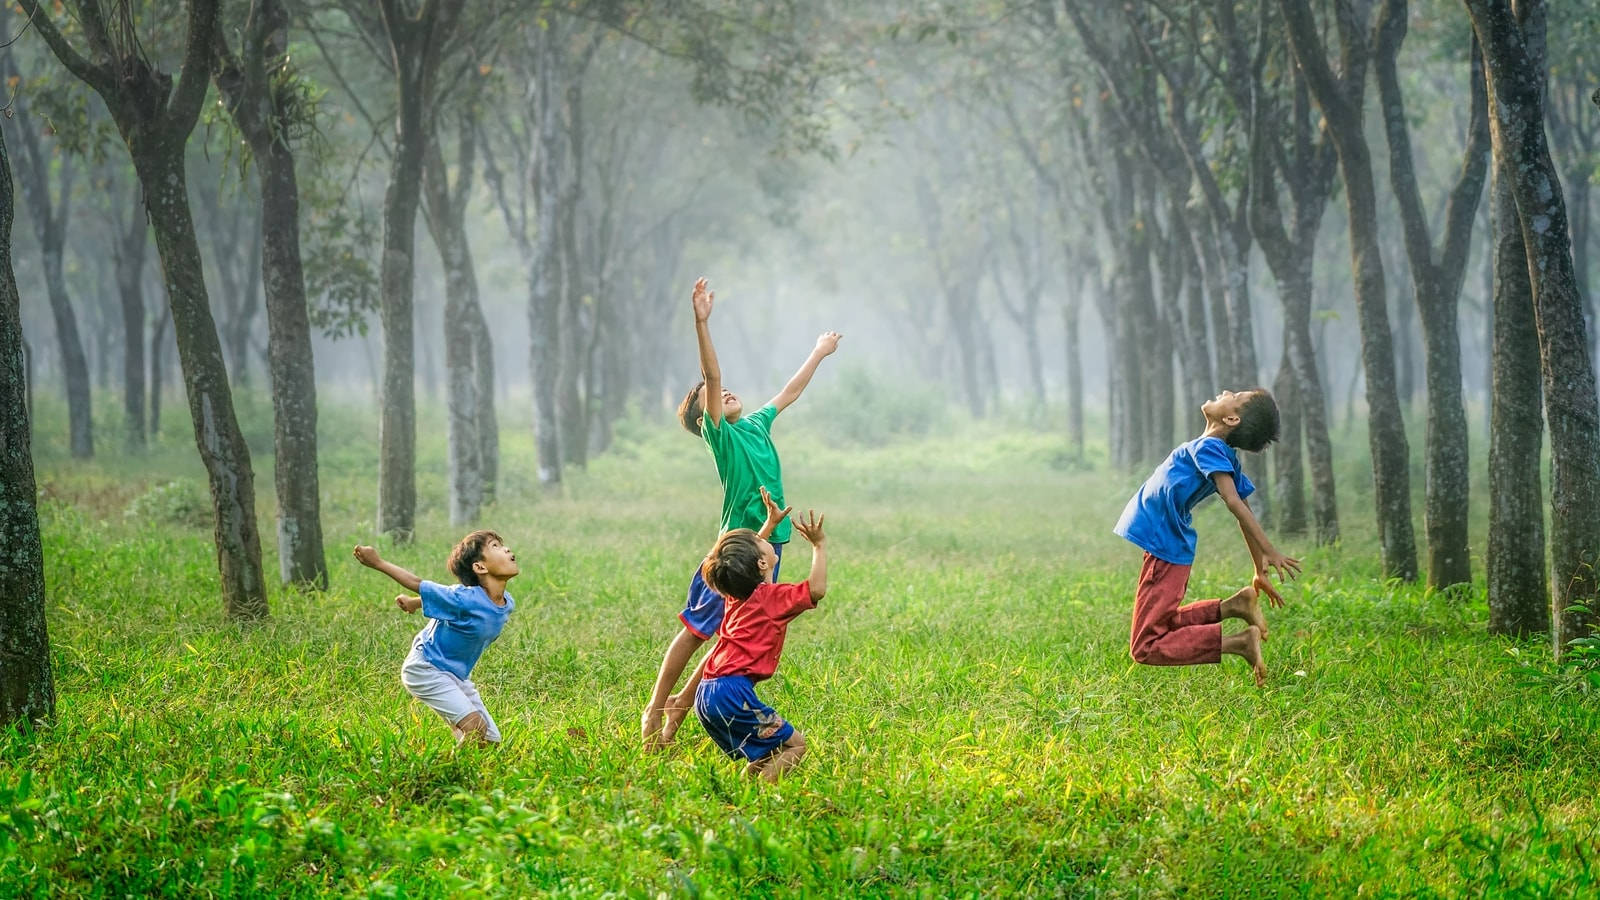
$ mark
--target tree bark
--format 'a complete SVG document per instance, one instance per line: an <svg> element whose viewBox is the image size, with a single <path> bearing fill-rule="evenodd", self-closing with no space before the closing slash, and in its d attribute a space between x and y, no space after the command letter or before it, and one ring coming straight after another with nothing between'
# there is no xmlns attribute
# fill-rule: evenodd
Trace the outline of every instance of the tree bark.
<svg viewBox="0 0 1600 900"><path fill-rule="evenodd" d="M1489 469L1490 516L1485 564L1490 633L1523 636L1550 631L1551 615L1546 569L1546 551L1540 466L1543 426L1538 337L1526 252L1512 188L1509 161L1496 158L1491 189L1493 219L1492 382Z"/></svg>
<svg viewBox="0 0 1600 900"><path fill-rule="evenodd" d="M1582 298L1578 294L1562 190L1546 143L1544 113L1544 7L1538 0L1523 2L1515 13L1504 0L1465 0L1483 51L1490 89L1490 118L1495 158L1509 168L1509 180L1521 224L1538 331L1542 377L1551 442L1551 540L1553 601L1559 616L1556 643L1557 651L1589 629L1600 590L1600 435L1600 410L1586 333Z"/></svg>
<svg viewBox="0 0 1600 900"><path fill-rule="evenodd" d="M113 248L124 329L124 391L125 447L131 452L140 452L146 447L145 358L144 348L145 306L143 291L144 267L150 227L141 204L135 203L130 222Z"/></svg>
<svg viewBox="0 0 1600 900"><path fill-rule="evenodd" d="M1397 56L1406 32L1408 12L1407 0L1385 0L1380 17L1375 65L1390 156L1390 180L1399 204L1417 309L1422 323L1426 378L1425 495L1424 525L1429 586L1439 590L1471 581L1468 527L1469 474L1468 431L1462 389L1458 303L1468 257L1470 235L1486 172L1489 143L1486 100L1480 54L1475 43L1469 73L1471 116L1461 167L1450 194L1442 245L1435 247L1417 186L1404 101L1397 69Z"/></svg>
<svg viewBox="0 0 1600 900"><path fill-rule="evenodd" d="M535 58L534 84L529 92L534 107L530 116L536 124L536 161L530 172L535 221L530 264L530 373L533 383L534 425L539 481L546 489L558 489L562 479L562 458L557 386L560 371L561 323L561 248L558 239L558 210L566 142L560 128L559 82L565 67L560 26L554 26L536 30L530 49Z"/></svg>
<svg viewBox="0 0 1600 900"><path fill-rule="evenodd" d="M10 161L4 140L0 135L0 546L6 549L0 557L0 725L22 724L26 727L53 718L55 699L45 607L46 597L31 444L19 295L11 261L14 196Z"/></svg>
<svg viewBox="0 0 1600 900"><path fill-rule="evenodd" d="M214 77L233 118L250 145L257 165L261 204L258 252L268 328L267 360L274 407L274 480L278 503L276 524L281 582L327 589L328 577L320 518L316 388L308 306L299 235L299 193L295 157L289 142L293 113L280 105L267 71L281 64L287 45L288 14L279 0L257 0L245 25L242 57L237 59L229 52L220 27L215 36L218 63ZM236 346L233 357L239 374L244 373L243 346Z"/></svg>
<svg viewBox="0 0 1600 900"><path fill-rule="evenodd" d="M1370 156L1360 115L1366 55L1364 24L1357 21L1351 0L1338 0L1336 13L1344 63L1342 77L1334 77L1306 0L1280 0L1295 57L1305 72L1310 93L1329 122L1345 186L1359 328L1362 341L1362 369L1366 377L1369 414L1369 449L1372 461L1384 576L1409 581L1417 577L1416 551L1410 511L1409 450L1396 384L1394 347L1386 310L1387 300L1377 221L1376 196Z"/></svg>
<svg viewBox="0 0 1600 900"><path fill-rule="evenodd" d="M397 123L388 185L385 192L380 315L384 337L383 378L379 468L378 531L408 542L414 536L416 504L415 463L415 350L414 331L415 223L420 204L422 159L430 128L424 115L439 65L442 46L454 29L463 0L427 0L413 18L404 14L396 0L382 0L379 5L396 75Z"/></svg>
<svg viewBox="0 0 1600 900"><path fill-rule="evenodd" d="M430 142L424 161L423 182L427 200L426 219L445 272L446 291L443 320L445 341L446 396L449 424L448 447L451 523L458 526L477 519L485 500L484 441L480 412L487 407L492 414L492 396L484 399L479 392L486 387L492 391L492 379L486 386L476 367L486 357L475 345L489 339L478 298L478 285L464 223L465 209L473 178L475 145L472 136L471 119L461 122L456 183L452 188L437 139Z"/></svg>

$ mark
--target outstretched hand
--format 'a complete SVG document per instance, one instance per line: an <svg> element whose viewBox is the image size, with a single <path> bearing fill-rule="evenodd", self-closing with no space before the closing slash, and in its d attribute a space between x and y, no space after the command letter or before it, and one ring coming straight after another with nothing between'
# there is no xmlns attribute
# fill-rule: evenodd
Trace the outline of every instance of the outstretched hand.
<svg viewBox="0 0 1600 900"><path fill-rule="evenodd" d="M785 519L792 511L793 507L789 506L780 509L773 500L769 491L762 485L759 489L761 501L766 511L766 521L768 525L774 527Z"/></svg>
<svg viewBox="0 0 1600 900"><path fill-rule="evenodd" d="M820 352L823 357L833 354L837 349L838 343L842 335L835 331L827 331L820 335L817 340L815 345L814 352Z"/></svg>
<svg viewBox="0 0 1600 900"><path fill-rule="evenodd" d="M696 322L704 322L708 321L712 311L714 299L714 293L708 289L707 279L702 276L694 284L691 298Z"/></svg>
<svg viewBox="0 0 1600 900"><path fill-rule="evenodd" d="M421 607L421 598L417 596L402 594L395 596L396 604L400 610L409 614L417 612Z"/></svg>
<svg viewBox="0 0 1600 900"><path fill-rule="evenodd" d="M814 510L808 510L806 515L793 519L792 528L814 546L821 546L825 539L823 528L824 516L817 515Z"/></svg>
<svg viewBox="0 0 1600 900"><path fill-rule="evenodd" d="M376 568L382 561L381 556L375 547L367 545L357 545L353 551L354 558L362 564L368 567Z"/></svg>

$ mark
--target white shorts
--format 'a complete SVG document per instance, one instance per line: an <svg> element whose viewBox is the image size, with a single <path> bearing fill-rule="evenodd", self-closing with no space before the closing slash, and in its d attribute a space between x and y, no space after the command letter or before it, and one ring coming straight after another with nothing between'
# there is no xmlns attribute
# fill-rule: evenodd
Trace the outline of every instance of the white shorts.
<svg viewBox="0 0 1600 900"><path fill-rule="evenodd" d="M401 670L401 682L410 694L441 715L452 727L475 712L482 714L487 723L486 740L499 743L501 735L493 718L486 708L473 682L459 678L441 669L424 659L419 648L414 647L403 663Z"/></svg>

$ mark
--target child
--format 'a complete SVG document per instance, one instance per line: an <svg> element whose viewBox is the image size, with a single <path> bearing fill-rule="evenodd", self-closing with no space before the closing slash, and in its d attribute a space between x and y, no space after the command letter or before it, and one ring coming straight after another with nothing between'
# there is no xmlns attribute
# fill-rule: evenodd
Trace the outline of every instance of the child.
<svg viewBox="0 0 1600 900"><path fill-rule="evenodd" d="M1223 653L1241 656L1251 665L1258 687L1266 677L1259 644L1266 639L1267 625L1256 598L1263 591L1275 606L1283 606L1283 599L1267 578L1269 570L1292 579L1300 570L1299 560L1282 555L1269 541L1245 501L1255 488L1243 472L1235 449L1258 452L1278 437L1279 413L1271 393L1261 388L1238 393L1225 391L1201 406L1207 425L1201 436L1176 448L1129 501L1113 531L1145 550L1132 621L1130 652L1136 662L1152 665L1190 665L1219 662ZM1190 514L1195 505L1215 492L1238 521L1256 570L1251 584L1224 600L1204 600L1181 606L1197 544ZM1240 618L1249 624L1243 631L1223 637L1220 622L1224 618Z"/></svg>
<svg viewBox="0 0 1600 900"><path fill-rule="evenodd" d="M411 650L401 666L401 681L410 694L440 714L449 724L458 744L470 735L479 746L499 742L502 737L469 675L485 648L498 637L516 603L505 590L508 581L520 572L514 554L497 533L481 529L468 534L452 549L447 566L461 583L451 587L424 580L407 570L382 559L375 547L355 546L354 557L364 565L383 572L417 596L397 595L394 601L402 611L413 614L420 609L429 620L413 640Z"/></svg>
<svg viewBox="0 0 1600 900"><path fill-rule="evenodd" d="M823 358L835 352L840 336L837 332L823 332L807 359L782 390L758 411L746 416L739 397L724 388L708 325L714 299L703 276L693 285L692 300L703 380L690 389L677 413L685 429L703 439L711 451L723 489L721 532L760 527L767 511L759 493L764 486L781 507L783 495L781 465L769 432L776 416L801 396ZM648 750L670 742L690 709L690 688L669 697L669 693L700 646L717 632L725 605L722 598L708 588L698 568L691 579L686 605L679 617L683 627L666 650L648 705L641 718L643 740ZM779 561L790 535L790 524L784 520L770 537Z"/></svg>
<svg viewBox="0 0 1600 900"><path fill-rule="evenodd" d="M727 609L718 633L718 640L704 663L704 680L697 685L694 707L697 717L719 747L732 758L746 760L745 774L775 781L804 757L807 748L803 735L756 696L752 684L771 677L778 663L789 623L804 610L813 609L826 592L826 559L823 520L813 512L795 523L792 527L814 546L809 580L799 584L774 584L778 559L773 546L747 529L730 530L720 538L702 568L708 585L727 599Z"/></svg>

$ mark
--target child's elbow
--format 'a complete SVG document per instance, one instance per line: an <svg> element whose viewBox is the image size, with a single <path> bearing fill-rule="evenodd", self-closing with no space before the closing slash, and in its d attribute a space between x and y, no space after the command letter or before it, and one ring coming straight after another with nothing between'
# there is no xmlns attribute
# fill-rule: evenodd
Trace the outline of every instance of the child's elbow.
<svg viewBox="0 0 1600 900"><path fill-rule="evenodd" d="M827 589L825 584L820 585L813 583L810 589L810 597L813 603L820 602L826 595Z"/></svg>

